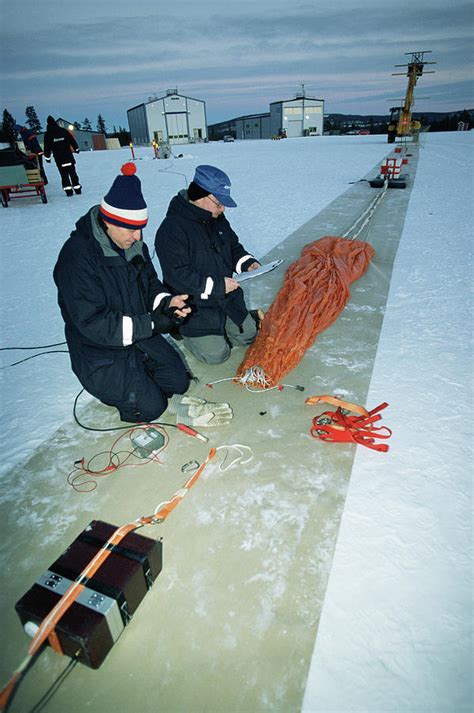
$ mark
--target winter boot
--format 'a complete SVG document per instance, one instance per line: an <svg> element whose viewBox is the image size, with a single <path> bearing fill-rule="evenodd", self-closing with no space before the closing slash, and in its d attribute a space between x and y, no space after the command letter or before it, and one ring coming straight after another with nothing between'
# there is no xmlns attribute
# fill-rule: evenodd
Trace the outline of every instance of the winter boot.
<svg viewBox="0 0 474 713"><path fill-rule="evenodd" d="M72 187L74 188L74 192L78 195L80 195L82 191L82 187L79 183L79 185Z"/></svg>
<svg viewBox="0 0 474 713"><path fill-rule="evenodd" d="M253 310L249 310L249 313L254 320L256 324L257 328L257 330L259 330L261 326L261 324L264 318L264 312L259 308L260 309Z"/></svg>

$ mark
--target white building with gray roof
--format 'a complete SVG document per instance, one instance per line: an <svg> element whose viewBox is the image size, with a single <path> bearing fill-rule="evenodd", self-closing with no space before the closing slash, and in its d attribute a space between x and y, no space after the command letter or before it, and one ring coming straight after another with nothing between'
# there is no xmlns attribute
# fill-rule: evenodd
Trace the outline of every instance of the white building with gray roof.
<svg viewBox="0 0 474 713"><path fill-rule="evenodd" d="M201 100L179 94L177 88L167 90L165 95L161 97L155 96L149 97L147 102L137 105L127 111L129 125L132 141L136 145L148 145L154 140L159 144L163 143L176 144L190 143L198 141L207 141L208 137L205 102Z"/></svg>

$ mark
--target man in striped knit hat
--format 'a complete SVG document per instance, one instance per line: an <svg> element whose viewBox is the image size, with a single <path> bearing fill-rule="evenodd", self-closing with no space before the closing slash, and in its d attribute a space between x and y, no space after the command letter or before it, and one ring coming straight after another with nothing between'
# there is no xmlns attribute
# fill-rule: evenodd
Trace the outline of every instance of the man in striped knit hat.
<svg viewBox="0 0 474 713"><path fill-rule="evenodd" d="M93 207L76 224L76 228L61 249L54 271L54 279L58 288L58 301L65 324L65 334L69 349L72 369L85 389L104 403L118 408L123 421L144 422L156 419L166 408L172 394L183 394L188 389L189 375L181 357L162 335L190 313L186 294L172 295L158 279L146 245L142 239L142 229L147 225L148 213L134 163L122 165L121 172L100 204Z"/></svg>

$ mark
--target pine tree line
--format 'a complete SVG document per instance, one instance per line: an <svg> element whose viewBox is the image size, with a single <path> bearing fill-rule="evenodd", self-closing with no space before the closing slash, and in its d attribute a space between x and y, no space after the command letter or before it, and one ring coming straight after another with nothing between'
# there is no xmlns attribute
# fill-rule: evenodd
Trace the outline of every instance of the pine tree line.
<svg viewBox="0 0 474 713"><path fill-rule="evenodd" d="M7 140L12 143L16 140L17 134L15 126L22 124L13 117L7 109L3 111L2 132ZM28 105L25 110L26 121L25 124L31 129L38 133L43 131L41 122L33 105ZM87 116L82 123L75 121L73 125L76 130L82 130L93 131L92 124ZM107 130L105 121L102 115L98 113L97 120L97 131L106 134ZM119 126L118 132L125 132L127 130ZM114 125L114 133L118 133L116 128Z"/></svg>
<svg viewBox="0 0 474 713"><path fill-rule="evenodd" d="M12 145L15 143L17 133L16 130L16 121L6 108L3 111L2 132L6 140Z"/></svg>
<svg viewBox="0 0 474 713"><path fill-rule="evenodd" d="M37 115L35 108L31 105L32 106L27 106L25 110L25 114L27 118L26 122L30 129L32 129L36 132L42 132L42 126L40 121Z"/></svg>

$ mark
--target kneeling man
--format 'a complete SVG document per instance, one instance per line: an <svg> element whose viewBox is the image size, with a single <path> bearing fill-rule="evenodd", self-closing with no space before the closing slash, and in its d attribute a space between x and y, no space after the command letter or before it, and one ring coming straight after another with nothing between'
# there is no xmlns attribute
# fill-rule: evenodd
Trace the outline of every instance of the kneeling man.
<svg viewBox="0 0 474 713"><path fill-rule="evenodd" d="M85 389L104 403L118 408L122 420L130 422L145 422L154 420L165 410L170 396L186 392L189 384L189 375L179 354L161 334L171 329L175 323L189 314L190 308L186 306L187 294L172 295L158 279L141 232L148 220L148 212L134 163L122 165L122 174L116 178L111 188L100 204L93 207L76 223L76 228L61 249L54 271L54 279L58 288L58 301L65 324L65 333L70 353L72 369Z"/></svg>

